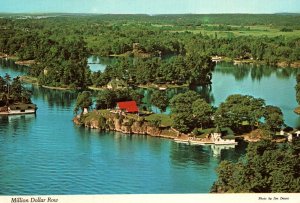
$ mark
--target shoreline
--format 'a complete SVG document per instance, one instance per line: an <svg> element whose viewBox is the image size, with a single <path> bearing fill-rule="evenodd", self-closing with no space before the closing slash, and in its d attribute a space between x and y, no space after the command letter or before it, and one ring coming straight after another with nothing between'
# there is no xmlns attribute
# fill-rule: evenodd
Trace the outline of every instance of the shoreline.
<svg viewBox="0 0 300 203"><path fill-rule="evenodd" d="M13 60L15 64L20 65L26 66L29 67L37 62L34 61L36 60L19 60L19 58L17 56L13 55L11 55L0 52L0 59L6 59Z"/></svg>
<svg viewBox="0 0 300 203"><path fill-rule="evenodd" d="M235 59L227 57L221 56L211 56L212 61L217 63L218 62L229 62L235 64L233 65L246 64L265 65L269 66L273 66L279 68L289 68L287 67L294 68L300 68L300 60L295 61L290 63L287 61L279 61L275 64L267 64L266 62L258 60L250 59ZM35 60L18 60L18 57L14 55L11 55L0 52L0 59L4 59L6 58L12 60L14 60L16 64L21 65L27 66L29 67L35 63ZM125 57L129 56L129 53L125 52L127 53L119 54L113 54L103 57ZM137 55L133 55L133 58L146 58L142 56ZM145 57L149 59L149 56ZM142 53L145 54L149 54L147 53Z"/></svg>
<svg viewBox="0 0 300 203"><path fill-rule="evenodd" d="M37 78L25 75L21 76L20 75L20 80L25 83L28 83L34 85L39 85L38 81L38 79ZM42 87L47 89L60 90L75 90L74 88L66 87L60 87L50 86L44 85L40 85Z"/></svg>
<svg viewBox="0 0 300 203"><path fill-rule="evenodd" d="M140 118L136 119L133 119L125 114L123 118L117 117L115 113L111 112L108 110L93 110L93 111L83 115L78 115L73 118L73 122L78 126L83 127L90 129L96 129L101 131L114 132L119 132L124 134L143 135L148 135L152 137L156 137L170 139L174 140L175 142L182 143L190 145L199 145L214 144L218 145L218 143L214 143L214 141L209 139L209 134L204 134L200 137L196 137L189 133L188 134L182 133L170 126L154 126L148 121L144 118L140 120ZM267 138L260 134L258 128L248 133L234 136L234 139L241 139L249 143L258 142ZM287 141L287 137L281 138L275 138L269 139L273 142L281 143ZM235 145L234 143L224 142L223 145L228 145L232 144ZM105 121L104 123L99 121L104 119Z"/></svg>
<svg viewBox="0 0 300 203"><path fill-rule="evenodd" d="M76 90L74 88L66 87L58 87L52 86L42 85L40 86L47 89L58 90Z"/></svg>
<svg viewBox="0 0 300 203"><path fill-rule="evenodd" d="M82 119L80 115L75 116L73 119L74 124L89 129L98 129L99 131L110 132L117 132L125 134L140 135L148 135L152 137L156 137L170 139L174 140L175 142L182 143L189 145L205 145L209 144L222 145L235 145L238 143L228 142L216 143L208 137L211 134L204 134L196 138L192 133L181 133L172 127L170 126L153 126L146 118L140 120L140 118L132 120L131 116L122 115L126 117L121 119L114 113L108 110L94 110L82 116ZM278 143L283 143L288 141L288 136L282 137L265 137L262 133L260 129L255 129L253 131L239 135L234 136L234 140L242 140L248 143L259 142L266 139ZM98 122L100 120L104 120L100 118L105 118L105 123Z"/></svg>

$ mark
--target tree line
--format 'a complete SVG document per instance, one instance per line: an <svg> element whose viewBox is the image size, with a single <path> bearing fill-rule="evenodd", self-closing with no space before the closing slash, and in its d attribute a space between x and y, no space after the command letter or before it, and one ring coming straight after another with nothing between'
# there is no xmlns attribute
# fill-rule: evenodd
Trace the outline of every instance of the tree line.
<svg viewBox="0 0 300 203"><path fill-rule="evenodd" d="M236 94L228 96L226 100L220 104L218 108L215 108L208 104L205 100L201 99L200 95L192 91L188 91L177 95L170 100L170 105L173 116L174 124L174 128L184 133L194 132L197 134L198 128L201 132L202 129L219 126L220 127L229 127L235 132L240 133L253 130L259 128L264 130L273 135L284 126L283 114L280 108L275 106L266 105L264 100L259 98L254 98L253 96Z"/></svg>
<svg viewBox="0 0 300 203"><path fill-rule="evenodd" d="M129 84L138 85L153 84L151 83L160 84L185 84L206 85L211 83L211 79L212 71L215 65L212 61L210 57L206 55L202 55L198 53L194 53L192 54L188 54L184 56L175 56L165 60L157 57L148 59L143 59L139 58L135 59L129 58L123 58L118 62L114 64L107 66L103 73L97 72L92 74L92 83L96 86L103 86L107 84L111 79L120 79L124 81Z"/></svg>
<svg viewBox="0 0 300 203"><path fill-rule="evenodd" d="M0 107L7 106L11 104L20 103L24 103L28 104L32 102L30 98L31 94L22 84L19 77L11 78L11 76L10 75L6 73L4 77L0 76Z"/></svg>

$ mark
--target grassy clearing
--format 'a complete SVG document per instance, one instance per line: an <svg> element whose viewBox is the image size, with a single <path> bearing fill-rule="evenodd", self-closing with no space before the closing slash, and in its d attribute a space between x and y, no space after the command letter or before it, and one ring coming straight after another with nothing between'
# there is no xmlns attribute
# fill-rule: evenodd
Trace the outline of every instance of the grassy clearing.
<svg viewBox="0 0 300 203"><path fill-rule="evenodd" d="M173 122L173 120L170 115L160 114L154 114L150 115L146 117L145 118L146 121L159 120L157 119L161 120L161 125L165 127L169 127L172 126Z"/></svg>
<svg viewBox="0 0 300 203"><path fill-rule="evenodd" d="M106 110L96 110L92 111L87 114L83 116L85 121L89 121L96 120L101 116L102 116L106 118L112 117L113 115L110 111L105 109Z"/></svg>

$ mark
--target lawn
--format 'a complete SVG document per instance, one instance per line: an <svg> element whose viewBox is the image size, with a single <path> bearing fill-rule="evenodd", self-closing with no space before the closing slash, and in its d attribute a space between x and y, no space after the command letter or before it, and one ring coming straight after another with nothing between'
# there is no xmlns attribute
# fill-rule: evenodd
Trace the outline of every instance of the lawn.
<svg viewBox="0 0 300 203"><path fill-rule="evenodd" d="M156 120L160 119L161 121L161 125L165 127L169 127L172 126L173 122L173 121L170 115L162 114L152 114L146 117L145 118L146 121Z"/></svg>

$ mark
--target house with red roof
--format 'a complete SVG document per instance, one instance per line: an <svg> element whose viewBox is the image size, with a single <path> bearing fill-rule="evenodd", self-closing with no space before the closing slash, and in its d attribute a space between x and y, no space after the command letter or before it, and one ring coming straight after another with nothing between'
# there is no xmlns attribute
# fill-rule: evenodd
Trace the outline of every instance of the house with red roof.
<svg viewBox="0 0 300 203"><path fill-rule="evenodd" d="M122 102L118 102L117 105L117 109L126 113L138 113L139 111L138 107L136 103L136 101L126 101Z"/></svg>

